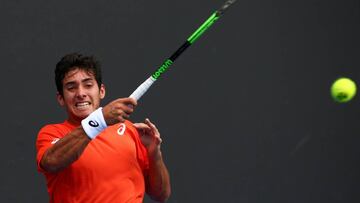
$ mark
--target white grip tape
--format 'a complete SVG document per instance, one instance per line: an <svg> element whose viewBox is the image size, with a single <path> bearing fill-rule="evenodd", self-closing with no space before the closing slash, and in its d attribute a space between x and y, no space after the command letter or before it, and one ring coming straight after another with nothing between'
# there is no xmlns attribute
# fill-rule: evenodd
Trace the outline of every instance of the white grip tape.
<svg viewBox="0 0 360 203"><path fill-rule="evenodd" d="M81 121L81 124L84 130L88 136L89 138L93 139L102 131L107 127L107 125L102 112L102 107L100 107L89 115L89 116Z"/></svg>
<svg viewBox="0 0 360 203"><path fill-rule="evenodd" d="M141 97L150 87L156 80L151 76L141 84L129 97L133 98L138 101Z"/></svg>

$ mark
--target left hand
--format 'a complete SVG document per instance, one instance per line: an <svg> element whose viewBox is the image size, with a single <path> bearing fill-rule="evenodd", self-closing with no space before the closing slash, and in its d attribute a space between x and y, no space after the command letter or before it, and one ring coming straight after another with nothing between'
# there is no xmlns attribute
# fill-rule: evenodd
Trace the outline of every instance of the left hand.
<svg viewBox="0 0 360 203"><path fill-rule="evenodd" d="M160 146L162 142L159 131L158 130L154 124L147 118L146 118L144 123L134 123L134 127L138 130L142 144L147 148L148 154L151 158L157 158L161 155Z"/></svg>

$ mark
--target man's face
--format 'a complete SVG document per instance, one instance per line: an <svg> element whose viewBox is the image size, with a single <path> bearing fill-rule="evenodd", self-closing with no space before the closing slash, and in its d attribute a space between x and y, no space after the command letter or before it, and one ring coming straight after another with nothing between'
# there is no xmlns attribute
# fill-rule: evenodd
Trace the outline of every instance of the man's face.
<svg viewBox="0 0 360 203"><path fill-rule="evenodd" d="M67 111L69 121L75 123L79 124L80 121L85 118L91 113L97 109L100 105L100 100L104 98L105 94L105 88L103 84L99 87L93 74L81 69L74 69L66 74L62 82L63 86L63 95L57 94L57 99L60 105L65 107Z"/></svg>

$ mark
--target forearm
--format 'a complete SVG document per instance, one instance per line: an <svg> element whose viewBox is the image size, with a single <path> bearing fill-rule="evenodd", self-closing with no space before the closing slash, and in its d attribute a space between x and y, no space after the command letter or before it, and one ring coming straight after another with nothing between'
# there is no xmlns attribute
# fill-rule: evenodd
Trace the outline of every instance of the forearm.
<svg viewBox="0 0 360 203"><path fill-rule="evenodd" d="M51 147L46 151L40 163L43 169L49 172L57 172L68 166L78 159L88 144L91 140L85 133L81 126L76 128L57 142Z"/></svg>
<svg viewBox="0 0 360 203"><path fill-rule="evenodd" d="M170 180L168 171L163 161L163 160L162 156L160 151L156 156L149 159L149 172L147 180L147 192L151 197L153 199L157 201L164 202L169 198L171 191Z"/></svg>

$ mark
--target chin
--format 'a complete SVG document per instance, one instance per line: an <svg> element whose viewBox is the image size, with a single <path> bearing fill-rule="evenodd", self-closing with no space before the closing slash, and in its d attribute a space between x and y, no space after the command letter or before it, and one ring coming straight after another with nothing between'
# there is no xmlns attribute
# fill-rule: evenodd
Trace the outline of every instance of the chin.
<svg viewBox="0 0 360 203"><path fill-rule="evenodd" d="M94 110L85 110L87 111L76 112L74 115L79 118L82 119L83 119L89 116Z"/></svg>

